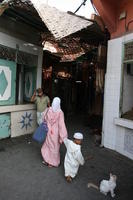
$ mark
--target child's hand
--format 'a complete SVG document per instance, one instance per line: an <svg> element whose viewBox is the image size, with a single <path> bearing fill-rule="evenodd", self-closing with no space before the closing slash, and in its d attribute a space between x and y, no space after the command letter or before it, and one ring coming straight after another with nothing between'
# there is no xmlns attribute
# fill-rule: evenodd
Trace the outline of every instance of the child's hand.
<svg viewBox="0 0 133 200"><path fill-rule="evenodd" d="M62 139L59 139L59 143L62 144L63 143Z"/></svg>

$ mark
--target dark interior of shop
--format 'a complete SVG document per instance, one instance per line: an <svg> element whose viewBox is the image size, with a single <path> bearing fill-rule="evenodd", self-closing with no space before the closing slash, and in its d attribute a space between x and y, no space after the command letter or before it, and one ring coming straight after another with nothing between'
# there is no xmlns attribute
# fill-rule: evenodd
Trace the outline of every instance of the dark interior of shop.
<svg viewBox="0 0 133 200"><path fill-rule="evenodd" d="M98 134L101 133L102 124L103 108L104 84L104 79L105 75L106 67L105 63L100 62L100 58L98 54L98 49L96 46L92 51L88 52L80 57L78 57L75 61L71 62L60 62L59 58L44 50L43 74L42 84L45 93L49 96L51 100L56 96L59 96L61 99L61 106L66 118L70 117L72 115L84 115L84 123L91 128ZM101 47L104 48L104 57L102 58L105 62L106 58L106 47Z"/></svg>

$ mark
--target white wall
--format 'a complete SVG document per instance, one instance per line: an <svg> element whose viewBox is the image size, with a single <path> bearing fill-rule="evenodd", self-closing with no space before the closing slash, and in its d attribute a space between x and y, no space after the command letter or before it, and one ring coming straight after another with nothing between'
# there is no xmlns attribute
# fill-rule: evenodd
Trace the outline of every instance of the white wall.
<svg viewBox="0 0 133 200"><path fill-rule="evenodd" d="M119 104L120 90L121 70L122 49L122 42L121 38L118 39L110 40L108 43L107 64L107 70L105 82L104 101L104 123L103 132L104 136L103 140L104 146L113 149L115 149L116 128L113 121L115 116L116 117L119 117Z"/></svg>
<svg viewBox="0 0 133 200"><path fill-rule="evenodd" d="M129 129L121 126L116 126L116 145L115 150L120 153L124 155L133 160L133 129Z"/></svg>
<svg viewBox="0 0 133 200"><path fill-rule="evenodd" d="M116 150L121 153L126 155L129 157L129 155L125 154L124 151L124 142L125 132L126 134L125 128L121 128L116 125L115 126L114 120L115 118L119 118L119 106L120 96L122 69L123 43L127 42L133 39L133 33L122 37L110 40L108 43L107 65L107 70L105 82L104 104L104 108L103 129L103 137L102 141L104 146L108 148ZM130 158L132 158L131 154Z"/></svg>

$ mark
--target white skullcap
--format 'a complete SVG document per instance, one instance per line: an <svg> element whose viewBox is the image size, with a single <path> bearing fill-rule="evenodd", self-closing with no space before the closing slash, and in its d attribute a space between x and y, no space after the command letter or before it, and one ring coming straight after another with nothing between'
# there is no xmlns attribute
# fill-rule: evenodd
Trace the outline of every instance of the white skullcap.
<svg viewBox="0 0 133 200"><path fill-rule="evenodd" d="M79 132L75 132L77 133L74 133L73 137L76 139L82 140L83 138L83 134Z"/></svg>

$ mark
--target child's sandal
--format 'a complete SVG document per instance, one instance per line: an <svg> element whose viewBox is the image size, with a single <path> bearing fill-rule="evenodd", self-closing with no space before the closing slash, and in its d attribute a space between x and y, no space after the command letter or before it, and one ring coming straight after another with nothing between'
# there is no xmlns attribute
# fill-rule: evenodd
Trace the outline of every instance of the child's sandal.
<svg viewBox="0 0 133 200"><path fill-rule="evenodd" d="M71 183L72 181L72 180L71 176L67 176L66 178L67 182Z"/></svg>

